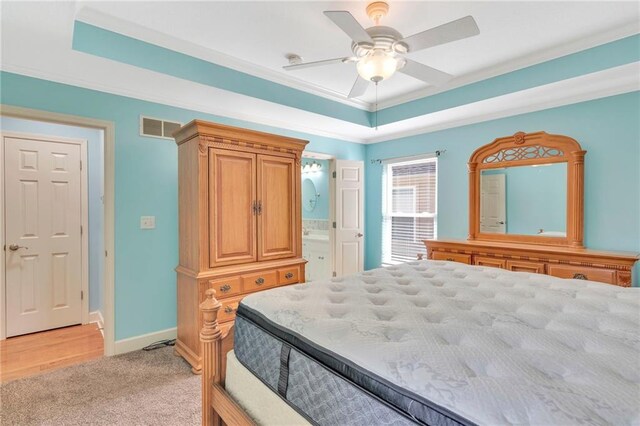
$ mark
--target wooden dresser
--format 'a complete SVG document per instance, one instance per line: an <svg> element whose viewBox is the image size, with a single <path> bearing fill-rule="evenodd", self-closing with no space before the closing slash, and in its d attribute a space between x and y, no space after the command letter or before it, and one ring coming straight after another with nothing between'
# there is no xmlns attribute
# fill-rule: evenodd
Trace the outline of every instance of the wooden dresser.
<svg viewBox="0 0 640 426"><path fill-rule="evenodd" d="M561 278L589 280L623 286L631 286L633 265L639 258L637 253L590 250L583 247L584 223L584 160L586 153L577 141L571 137L540 132L530 133L518 132L513 135L499 138L475 150L468 161L469 193L469 235L467 241L451 240L425 240L428 259L454 261L469 264L551 275ZM558 202L563 205L563 223L554 222L550 229L558 232L544 232L545 223L550 223L546 213L558 209ZM553 166L560 166L565 175L552 175L554 180L543 179L543 173L549 173ZM509 172L530 169L526 179L519 180ZM534 201L535 188L544 189L544 199ZM520 222L515 232L510 229L514 222ZM502 185L492 180L501 174ZM565 192L553 192L551 186ZM502 186L502 192L494 191ZM515 195L515 200L508 198Z"/></svg>
<svg viewBox="0 0 640 426"><path fill-rule="evenodd" d="M177 269L177 337L175 351L191 364L196 374L202 369L199 332L203 324L198 305L205 300L205 290L213 288L222 305L218 318L224 328L231 328L239 301L247 294L274 287L304 282L306 260L302 259L301 222L301 177L300 160L306 141L195 120L181 128L174 136L178 145L179 177L179 265Z"/></svg>
<svg viewBox="0 0 640 426"><path fill-rule="evenodd" d="M623 286L631 286L633 265L638 259L638 253L610 252L566 247L502 242L449 240L425 240L428 259L453 261L467 264L501 268L514 271L546 274L562 278L580 279L595 281Z"/></svg>

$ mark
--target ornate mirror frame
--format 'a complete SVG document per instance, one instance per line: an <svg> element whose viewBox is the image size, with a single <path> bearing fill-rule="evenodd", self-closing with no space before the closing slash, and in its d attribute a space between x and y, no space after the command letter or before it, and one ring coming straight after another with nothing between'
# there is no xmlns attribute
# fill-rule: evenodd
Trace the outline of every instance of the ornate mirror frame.
<svg viewBox="0 0 640 426"><path fill-rule="evenodd" d="M586 153L576 140L566 136L549 134L545 132L528 133L518 132L512 136L500 138L475 150L468 163L469 177L469 240L512 242L544 245L565 246L583 248L584 186L584 157ZM484 233L480 232L480 179L482 170L518 166L557 163L567 162L567 182L566 237L560 237L508 234Z"/></svg>

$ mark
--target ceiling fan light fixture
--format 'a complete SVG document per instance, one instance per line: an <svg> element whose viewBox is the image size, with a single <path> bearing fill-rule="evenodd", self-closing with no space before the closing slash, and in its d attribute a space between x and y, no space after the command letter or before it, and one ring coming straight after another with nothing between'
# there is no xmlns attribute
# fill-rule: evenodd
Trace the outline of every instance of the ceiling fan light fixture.
<svg viewBox="0 0 640 426"><path fill-rule="evenodd" d="M357 69L358 73L363 79L377 83L389 78L394 74L401 64L401 61L391 52L387 52L376 48L371 54L359 60L357 64Z"/></svg>

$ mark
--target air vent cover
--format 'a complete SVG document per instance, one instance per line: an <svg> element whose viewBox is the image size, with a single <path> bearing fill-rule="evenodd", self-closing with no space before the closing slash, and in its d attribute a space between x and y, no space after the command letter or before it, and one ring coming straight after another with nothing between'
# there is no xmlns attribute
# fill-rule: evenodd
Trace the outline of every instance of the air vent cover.
<svg viewBox="0 0 640 426"><path fill-rule="evenodd" d="M172 134L182 126L182 123L167 121L164 120L141 116L140 119L140 135L143 136L153 137L165 139L173 139Z"/></svg>

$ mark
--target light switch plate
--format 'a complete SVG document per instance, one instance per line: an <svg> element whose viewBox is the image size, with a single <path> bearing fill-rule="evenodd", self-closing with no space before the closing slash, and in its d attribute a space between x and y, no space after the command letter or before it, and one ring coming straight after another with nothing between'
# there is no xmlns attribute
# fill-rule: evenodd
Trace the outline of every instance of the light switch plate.
<svg viewBox="0 0 640 426"><path fill-rule="evenodd" d="M143 229L155 229L155 216L141 216L140 219L140 228Z"/></svg>

